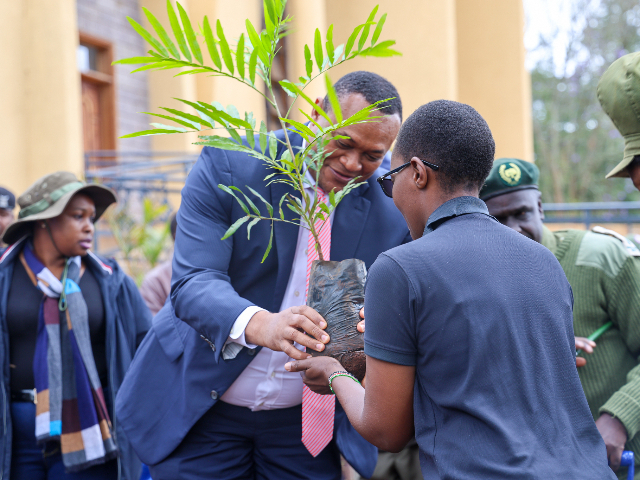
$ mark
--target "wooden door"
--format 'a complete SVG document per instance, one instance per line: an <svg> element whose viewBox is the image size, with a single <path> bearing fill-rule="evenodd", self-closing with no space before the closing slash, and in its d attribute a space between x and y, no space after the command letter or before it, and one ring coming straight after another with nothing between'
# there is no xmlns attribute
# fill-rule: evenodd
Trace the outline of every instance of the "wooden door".
<svg viewBox="0 0 640 480"><path fill-rule="evenodd" d="M83 125L84 147L84 152L100 150L104 149L101 137L101 119L104 114L100 108L100 86L84 78L82 80L82 111Z"/></svg>

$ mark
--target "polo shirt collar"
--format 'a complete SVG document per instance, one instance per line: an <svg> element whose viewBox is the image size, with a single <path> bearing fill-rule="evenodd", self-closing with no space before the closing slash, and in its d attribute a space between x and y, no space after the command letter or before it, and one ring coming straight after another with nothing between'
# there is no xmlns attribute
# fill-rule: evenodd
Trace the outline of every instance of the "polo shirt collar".
<svg viewBox="0 0 640 480"><path fill-rule="evenodd" d="M423 236L434 231L439 226L446 221L452 218L462 215L476 213L489 214L488 210L485 203L477 197L467 196L460 196L452 199L446 202L436 209L429 218L423 234Z"/></svg>

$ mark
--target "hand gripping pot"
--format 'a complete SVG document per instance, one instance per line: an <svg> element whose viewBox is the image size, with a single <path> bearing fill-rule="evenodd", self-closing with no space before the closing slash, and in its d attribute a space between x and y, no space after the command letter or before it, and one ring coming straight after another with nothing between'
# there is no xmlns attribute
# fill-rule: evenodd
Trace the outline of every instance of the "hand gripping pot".
<svg viewBox="0 0 640 480"><path fill-rule="evenodd" d="M365 376L366 364L364 350L364 335L356 330L357 325L360 320L359 312L364 304L364 289L366 277L366 267L363 261L356 259L349 259L340 262L332 261L314 261L311 268L307 301L307 305L315 309L327 322L326 331L331 339L322 352L310 351L313 356L330 356L337 359L347 371L360 380Z"/></svg>

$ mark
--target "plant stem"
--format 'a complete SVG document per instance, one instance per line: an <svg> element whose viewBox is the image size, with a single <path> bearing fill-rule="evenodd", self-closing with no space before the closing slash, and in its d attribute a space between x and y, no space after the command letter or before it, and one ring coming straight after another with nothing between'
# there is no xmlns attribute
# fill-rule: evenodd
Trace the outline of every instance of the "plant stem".
<svg viewBox="0 0 640 480"><path fill-rule="evenodd" d="M306 205L309 210L305 212L304 219L314 239L320 262L324 260L318 234L316 231L311 211L315 204L311 204L311 209L309 209L309 203L307 200ZM287 130L287 127L281 119L282 116L280 111L279 106L271 85L268 86L269 90L273 100L273 104L280 123L283 129L286 144L293 161L295 156ZM304 191L304 183L302 177L302 173L298 168L296 163L294 162L296 173L296 178L297 184L296 189L302 194L303 198L307 197Z"/></svg>
<svg viewBox="0 0 640 480"><path fill-rule="evenodd" d="M277 221L291 224L296 226L300 226L299 224L293 221L280 219L281 218L271 217L266 217L250 214L249 217L252 218L258 218L261 220L268 220L272 222L273 224L273 221Z"/></svg>

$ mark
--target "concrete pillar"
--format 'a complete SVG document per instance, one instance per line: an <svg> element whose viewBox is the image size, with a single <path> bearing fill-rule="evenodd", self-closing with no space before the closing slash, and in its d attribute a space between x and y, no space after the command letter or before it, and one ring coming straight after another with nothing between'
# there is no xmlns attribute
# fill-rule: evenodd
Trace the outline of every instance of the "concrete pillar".
<svg viewBox="0 0 640 480"><path fill-rule="evenodd" d="M405 118L419 106L432 100L445 98L456 100L458 87L455 25L456 19L456 7L455 0L440 0L436 1L408 0L397 2L390 0L364 0L357 2L345 2L341 0L327 0L328 14L327 24L333 23L335 43L344 43L356 25L365 21L370 12L376 4L380 3L377 18L383 13L389 13L380 40L396 40L396 49L402 53L402 57L381 58L359 57L336 68L331 75L334 80L351 71L360 70L369 70L384 76L395 85L402 99Z"/></svg>
<svg viewBox="0 0 640 480"><path fill-rule="evenodd" d="M166 111L161 110L160 107L166 107L190 111L190 107L173 99L178 98L192 101L197 100L196 78L192 75L185 75L173 78L179 70L168 70L164 71L148 71L148 87L149 111L169 115ZM192 144L198 140L197 134L171 134L152 136L152 149L156 151L191 152L197 152L200 148ZM141 0L140 5L147 8L162 24L172 39L176 43L173 36L166 11L166 0ZM157 36L143 14L143 26L157 38ZM170 122L149 115L149 122L156 122L170 124ZM190 4L189 0L182 0L181 4L188 12ZM126 140L121 140L121 148L126 149ZM174 10L178 13L174 3ZM145 49L149 45L145 43Z"/></svg>
<svg viewBox="0 0 640 480"><path fill-rule="evenodd" d="M13 48L5 49L6 63L13 68L0 68L0 103L3 107L4 114L0 116L0 169L2 173L0 184L14 191L18 196L28 185L28 175L29 159L27 155L28 148L24 141L24 131L26 127L25 114L25 97L22 89L25 76L23 69L23 60L24 41L21 31L24 5L20 2L8 2L4 7L3 14L0 18L0 41L2 45L13 45Z"/></svg>
<svg viewBox="0 0 640 480"><path fill-rule="evenodd" d="M246 38L245 19L249 19L259 33L262 28L262 0L254 0L228 1L224 0L190 0L193 5L204 4L216 6L199 15L200 20L207 13L210 22L214 25L216 20L220 19L226 37L233 50L239 37L243 32ZM253 112L258 124L266 118L266 103L262 96L245 85L233 79L221 77L208 77L200 76L198 94L207 101L217 101L226 107L229 103L236 106L241 115L245 112ZM264 91L264 83L256 80L257 88Z"/></svg>
<svg viewBox="0 0 640 480"><path fill-rule="evenodd" d="M290 81L297 82L299 77L306 75L304 52L304 45L308 44L313 55L314 36L316 27L321 31L324 46L326 32L329 25L327 18L328 0L290 0L287 4L287 13L293 17L292 28L291 32L287 38L287 75ZM324 97L326 93L324 77L319 77L305 88L305 93L311 98ZM307 114L311 113L311 108L305 100L299 100L292 106L292 118L307 122L306 118L298 110L303 109ZM334 28L334 45L343 43L340 38L335 36L335 25ZM334 82L337 78L338 74L329 74ZM313 75L317 74L317 68L314 64ZM348 8L348 4L342 6Z"/></svg>
<svg viewBox="0 0 640 480"><path fill-rule="evenodd" d="M476 108L487 121L493 133L496 143L496 157L516 157L533 161L533 136L532 132L530 76L525 69L525 49L523 44L524 16L522 2L511 0L457 0L457 53L459 78L458 85L458 100Z"/></svg>
<svg viewBox="0 0 640 480"><path fill-rule="evenodd" d="M71 0L61 0L54 2L42 2L34 0L25 0L18 2L7 2L0 18L0 41L11 48L5 49L6 66L0 70L0 104L5 114L0 117L0 143L2 150L0 157L1 184L20 194L33 182L40 177L57 170L67 170L81 176L83 168L80 80L76 64L76 53L78 42L75 1Z"/></svg>
<svg viewBox="0 0 640 480"><path fill-rule="evenodd" d="M265 118L265 106L263 97L233 79L209 76L205 74L174 76L179 71L149 71L149 102L151 111L161 113L160 106L190 110L189 107L174 100L173 97L209 102L218 101L225 106L229 104L235 105L241 114L245 111L253 111L258 121ZM262 3L258 0L244 0L236 2L209 0L185 0L180 3L187 11L195 28L202 24L203 17L207 15L210 23L215 30L215 21L220 18L227 38L233 49L240 34L245 31L245 19L249 18L255 26L261 25ZM152 146L155 151L197 151L201 148L192 144L198 140L196 134L154 135ZM166 4L164 0L142 0L142 5L149 9L162 23L167 31L171 32L166 12ZM205 64L212 64L206 46L201 41L201 47ZM206 134L227 134L217 130Z"/></svg>

